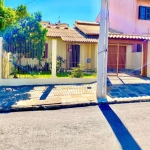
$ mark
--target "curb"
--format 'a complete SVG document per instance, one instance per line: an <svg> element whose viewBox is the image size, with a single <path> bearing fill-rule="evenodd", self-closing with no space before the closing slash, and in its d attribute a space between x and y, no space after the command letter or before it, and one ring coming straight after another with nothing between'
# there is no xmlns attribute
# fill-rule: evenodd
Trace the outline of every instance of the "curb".
<svg viewBox="0 0 150 150"><path fill-rule="evenodd" d="M70 108L84 107L93 106L101 105L116 104L131 103L147 102L150 102L150 99L144 100L140 99L138 100L134 99L136 100L130 100L118 101L120 100L109 101L93 102L76 103L74 104L69 103L67 104L62 104L46 105L47 104L39 105L23 106L17 106L17 105L10 108L2 108L0 109L0 113L8 113L13 112L28 111L34 111L49 110L67 109Z"/></svg>
<svg viewBox="0 0 150 150"><path fill-rule="evenodd" d="M96 102L83 102L85 103L70 104L64 104L48 105L44 105L46 104L41 105L25 106L21 106L17 107L19 106L14 106L10 108L4 108L0 109L0 113L7 113L12 112L27 111L32 111L47 110L55 110L62 109L73 108L80 107L95 106L99 104Z"/></svg>

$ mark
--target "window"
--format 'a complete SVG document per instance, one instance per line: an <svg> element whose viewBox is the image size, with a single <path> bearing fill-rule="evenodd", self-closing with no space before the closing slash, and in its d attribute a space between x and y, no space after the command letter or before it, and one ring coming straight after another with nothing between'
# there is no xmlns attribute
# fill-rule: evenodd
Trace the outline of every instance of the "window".
<svg viewBox="0 0 150 150"><path fill-rule="evenodd" d="M45 43L45 47L44 54L42 58L48 58L48 43ZM34 57L34 53L32 54L33 53L27 54L26 52L25 57L26 58L32 58L33 55ZM31 50L31 52L32 52L32 51Z"/></svg>
<svg viewBox="0 0 150 150"><path fill-rule="evenodd" d="M139 19L144 20L150 20L150 7L144 6L139 6Z"/></svg>
<svg viewBox="0 0 150 150"><path fill-rule="evenodd" d="M141 44L137 44L137 52L142 52L142 45Z"/></svg>

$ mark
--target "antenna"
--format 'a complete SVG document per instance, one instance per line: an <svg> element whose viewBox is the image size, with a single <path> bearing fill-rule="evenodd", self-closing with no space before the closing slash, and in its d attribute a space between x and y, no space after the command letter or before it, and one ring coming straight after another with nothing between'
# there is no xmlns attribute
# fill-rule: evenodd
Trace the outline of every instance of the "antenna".
<svg viewBox="0 0 150 150"><path fill-rule="evenodd" d="M60 21L60 17L59 15L58 22L58 23L62 22Z"/></svg>

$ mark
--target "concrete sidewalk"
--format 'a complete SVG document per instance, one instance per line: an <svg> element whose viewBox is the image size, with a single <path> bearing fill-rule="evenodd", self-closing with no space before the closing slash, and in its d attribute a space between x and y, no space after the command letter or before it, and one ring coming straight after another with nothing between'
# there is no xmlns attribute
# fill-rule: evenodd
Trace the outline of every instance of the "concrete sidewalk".
<svg viewBox="0 0 150 150"><path fill-rule="evenodd" d="M107 98L105 99L97 99L96 96L96 88L97 84L95 83L86 84L64 85L55 85L33 86L29 86L9 87L5 87L1 86L0 89L0 110L1 112L6 111L29 110L29 109L33 110L40 109L53 109L73 107L81 106L98 105L96 104L106 103L113 104L118 103L137 102L141 102L150 101L150 82L149 78L143 78L133 77L127 76L129 77L108 77L107 84L108 85L107 90Z"/></svg>

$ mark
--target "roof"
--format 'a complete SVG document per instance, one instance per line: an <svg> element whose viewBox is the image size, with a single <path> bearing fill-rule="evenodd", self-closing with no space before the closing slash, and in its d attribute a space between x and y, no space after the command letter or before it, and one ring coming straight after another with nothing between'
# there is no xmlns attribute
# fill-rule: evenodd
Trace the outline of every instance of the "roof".
<svg viewBox="0 0 150 150"><path fill-rule="evenodd" d="M99 24L95 22L87 22L79 21L75 21L75 22L74 26L85 34L88 35L98 35L99 33Z"/></svg>
<svg viewBox="0 0 150 150"><path fill-rule="evenodd" d="M62 26L52 25L54 26L49 26L47 27L48 31L47 35L48 37L52 37L57 38L57 37L61 38L64 42L70 42L87 43L96 43L98 42L99 28L99 24L94 22L88 22L76 21L75 26L77 28L71 28ZM125 34L118 33L118 30L116 33L116 30L110 29L110 31L108 37L111 39L128 39L145 40L150 40L150 36L143 35ZM95 36L96 35L98 36Z"/></svg>
<svg viewBox="0 0 150 150"><path fill-rule="evenodd" d="M118 39L130 39L143 40L150 40L150 36L144 35L128 34L109 34L108 38L109 36L109 38Z"/></svg>
<svg viewBox="0 0 150 150"><path fill-rule="evenodd" d="M99 35L99 31L100 27L99 23L95 22L89 22L79 21L75 21L75 22L74 26L85 34L88 35ZM115 30L111 28L109 28L109 33L122 33L122 32Z"/></svg>
<svg viewBox="0 0 150 150"><path fill-rule="evenodd" d="M65 42L77 42L92 43L97 43L98 41L98 39L94 38L87 38L82 35L76 30L72 28L66 28L68 29L62 28L64 29L60 28L48 28L48 31L47 36L50 37L59 37Z"/></svg>

